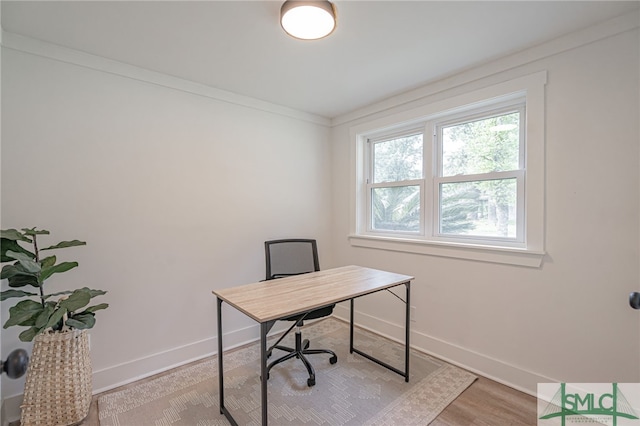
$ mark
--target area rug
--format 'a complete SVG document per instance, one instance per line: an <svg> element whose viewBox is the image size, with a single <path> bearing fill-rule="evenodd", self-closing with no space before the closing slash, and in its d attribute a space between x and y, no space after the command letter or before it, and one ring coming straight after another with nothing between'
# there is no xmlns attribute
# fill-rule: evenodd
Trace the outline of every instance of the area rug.
<svg viewBox="0 0 640 426"><path fill-rule="evenodd" d="M303 327L303 336L311 340L311 348L331 348L338 355L338 363L331 365L326 354L308 356L316 371L316 386L307 387L307 371L299 360L292 359L271 369L268 387L268 411L269 425L427 425L476 379L475 375L412 349L410 361L410 382L406 383L403 377L357 354L349 354L349 325L332 317ZM99 418L101 426L176 425L192 426L229 425L228 421L219 411L217 367L217 358L213 357L144 382L99 396L98 401ZM261 425L259 348L257 343L226 352L224 357L225 379L225 405L240 425ZM404 365L404 349L402 345L361 329L355 329L355 347L401 369ZM292 341L285 339L282 344L292 346ZM284 353L274 350L274 359Z"/></svg>

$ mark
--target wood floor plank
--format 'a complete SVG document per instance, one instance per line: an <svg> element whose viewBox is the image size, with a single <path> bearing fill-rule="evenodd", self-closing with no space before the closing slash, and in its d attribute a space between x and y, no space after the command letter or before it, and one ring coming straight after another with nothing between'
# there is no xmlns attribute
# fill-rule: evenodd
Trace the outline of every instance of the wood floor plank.
<svg viewBox="0 0 640 426"><path fill-rule="evenodd" d="M509 425L513 426L536 425L537 421L537 407L536 398L486 378L479 376L479 378L439 415L431 426L484 426Z"/></svg>

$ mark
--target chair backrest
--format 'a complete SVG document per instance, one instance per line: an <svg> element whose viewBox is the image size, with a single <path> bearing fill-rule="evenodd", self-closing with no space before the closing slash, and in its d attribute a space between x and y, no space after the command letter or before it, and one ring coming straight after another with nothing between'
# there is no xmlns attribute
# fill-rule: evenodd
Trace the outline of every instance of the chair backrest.
<svg viewBox="0 0 640 426"><path fill-rule="evenodd" d="M265 241L266 280L270 280L278 278L312 272L320 270L316 240L312 239L281 239L277 240Z"/></svg>

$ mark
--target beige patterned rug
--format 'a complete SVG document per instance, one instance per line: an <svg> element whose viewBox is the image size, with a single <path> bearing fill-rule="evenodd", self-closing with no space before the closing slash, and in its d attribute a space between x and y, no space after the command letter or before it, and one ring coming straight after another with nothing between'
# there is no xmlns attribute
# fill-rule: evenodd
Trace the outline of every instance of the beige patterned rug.
<svg viewBox="0 0 640 426"><path fill-rule="evenodd" d="M331 365L326 354L313 355L309 357L316 371L316 386L308 388L306 370L298 359L290 360L273 368L270 375L268 391L269 425L427 425L449 404L477 378L472 374L426 355L412 349L410 364L410 382L406 383L402 377L356 354L349 354L349 325L332 317L304 327L302 336L311 340L311 348L330 348L337 353L338 363ZM98 398L99 416L101 426L175 425L197 426L230 424L219 412L218 397L217 358L213 357L134 386L102 395ZM225 405L240 425L259 425L261 417L260 405L259 356L258 343L225 352ZM404 346L363 330L355 329L355 347L401 369L404 364ZM282 342L292 347L291 340ZM283 352L275 351L274 356L280 356Z"/></svg>

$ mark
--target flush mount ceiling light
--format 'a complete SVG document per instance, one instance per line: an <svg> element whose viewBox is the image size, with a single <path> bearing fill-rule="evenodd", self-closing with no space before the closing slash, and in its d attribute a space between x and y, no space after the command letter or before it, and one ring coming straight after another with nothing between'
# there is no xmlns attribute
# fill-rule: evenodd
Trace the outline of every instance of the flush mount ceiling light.
<svg viewBox="0 0 640 426"><path fill-rule="evenodd" d="M313 40L322 38L332 33L336 26L336 13L334 5L329 1L306 1L286 0L282 6L280 15L281 19L281 25L285 32L293 37L306 40Z"/></svg>

